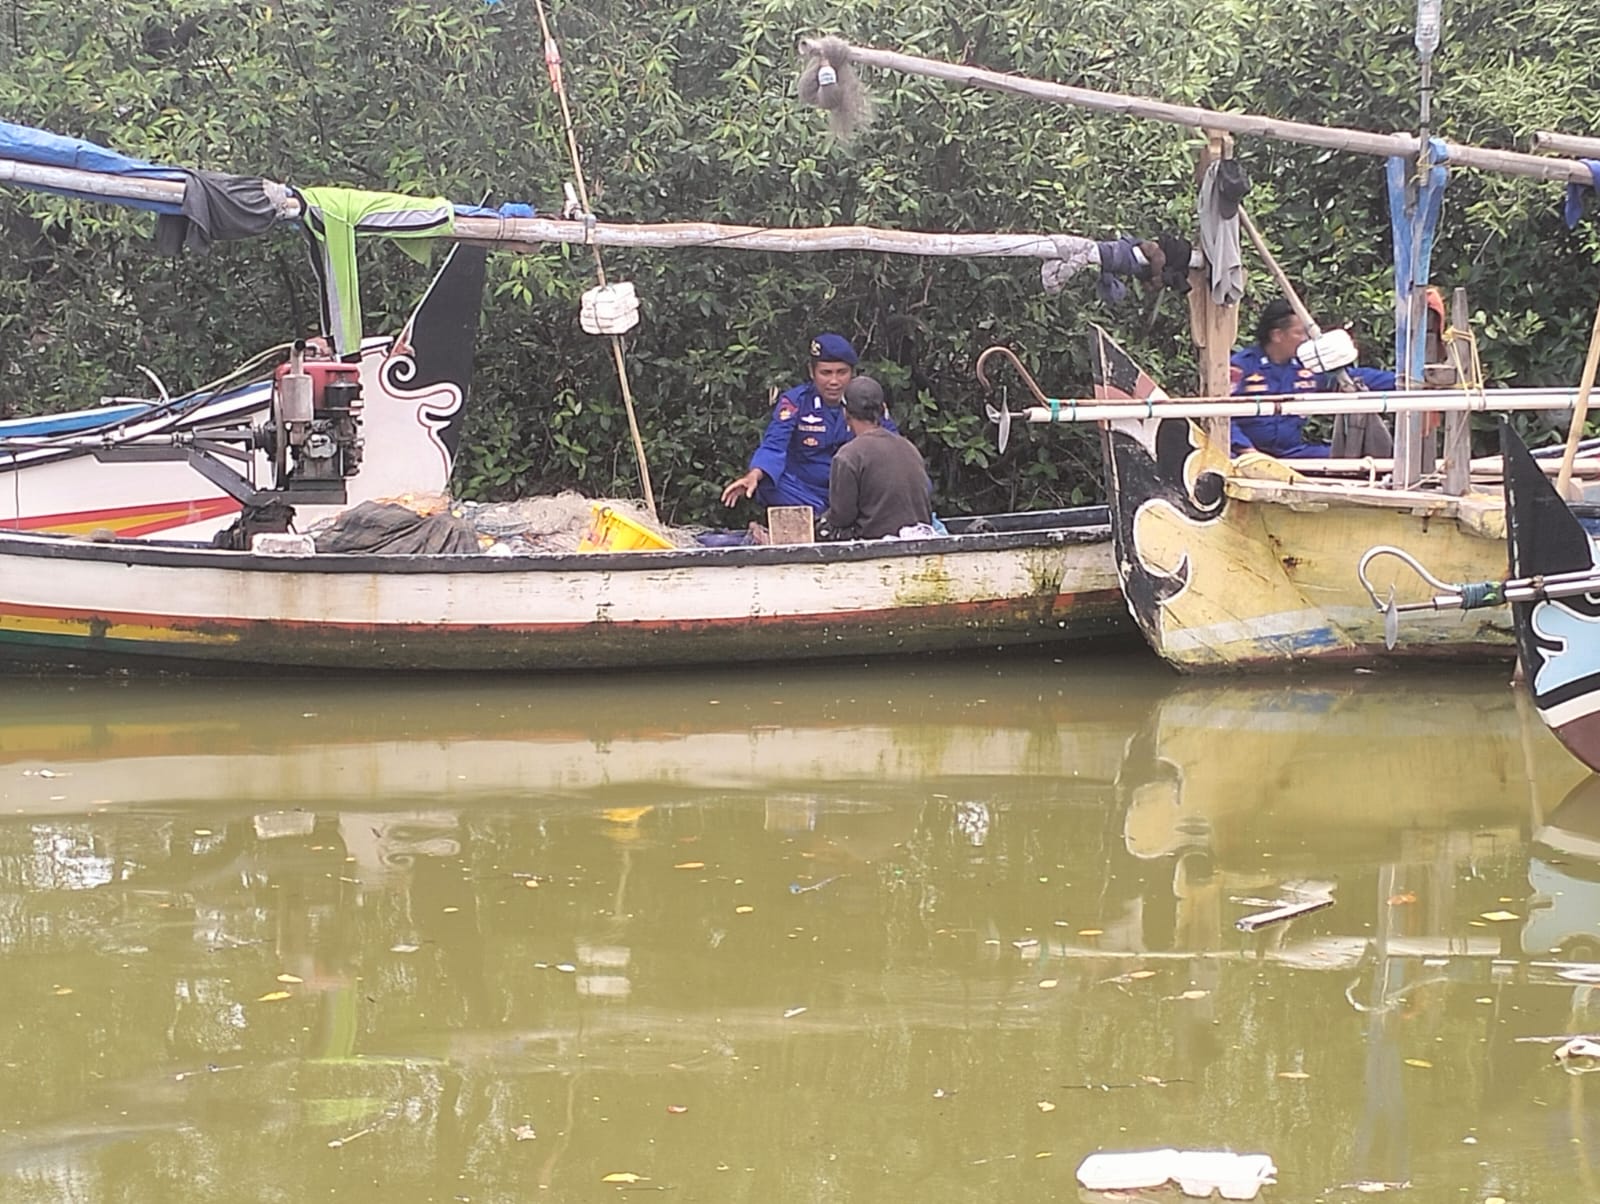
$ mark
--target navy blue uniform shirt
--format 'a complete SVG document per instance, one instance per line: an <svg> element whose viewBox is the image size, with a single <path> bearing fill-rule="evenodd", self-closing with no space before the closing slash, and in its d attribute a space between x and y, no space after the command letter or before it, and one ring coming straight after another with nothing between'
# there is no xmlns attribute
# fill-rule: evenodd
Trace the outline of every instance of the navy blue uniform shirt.
<svg viewBox="0 0 1600 1204"><path fill-rule="evenodd" d="M1235 353L1231 359L1235 380L1233 394L1243 396L1333 391L1337 386L1330 375L1315 373L1294 358L1280 365L1270 360L1259 345L1251 345ZM1328 445L1307 443L1304 438L1305 417L1290 415L1273 415L1261 417L1236 419L1232 421L1231 453L1235 455L1253 449L1280 458L1328 458ZM1383 391L1395 388L1396 374L1387 370L1351 367L1351 375L1372 389Z"/></svg>
<svg viewBox="0 0 1600 1204"><path fill-rule="evenodd" d="M808 381L786 391L778 398L760 444L748 465L764 473L756 491L755 498L762 506L809 505L819 515L828 508L829 474L834 453L852 438L842 405L828 405L819 397L815 385ZM898 433L892 420L885 414L883 428Z"/></svg>

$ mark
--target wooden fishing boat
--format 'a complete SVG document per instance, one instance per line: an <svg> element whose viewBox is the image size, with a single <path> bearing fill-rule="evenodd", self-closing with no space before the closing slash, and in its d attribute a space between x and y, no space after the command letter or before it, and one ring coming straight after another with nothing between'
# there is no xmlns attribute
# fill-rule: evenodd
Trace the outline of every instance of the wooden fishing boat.
<svg viewBox="0 0 1600 1204"><path fill-rule="evenodd" d="M975 532L975 520L948 520L952 535L914 540L505 557L473 555L266 555L175 543L95 542L60 536L0 533L0 663L92 667L138 663L182 667L249 666L324 670L561 670L776 661L968 649L1090 638L1123 630L1127 620L1110 555L1110 530L1104 509L991 516Z"/></svg>
<svg viewBox="0 0 1600 1204"><path fill-rule="evenodd" d="M1375 543L1407 547L1447 580L1474 580L1496 576L1505 564L1506 510L1498 492L1468 490L1459 494L1309 478L1265 457L1234 461L1189 417L1152 418L1141 415L1107 422L1103 442L1119 573L1130 609L1153 649L1181 671L1283 668L1313 664L1366 664L1394 660L1458 661L1509 660L1516 654L1511 619L1502 612L1423 616L1386 641L1385 625L1353 567ZM1165 396L1119 345L1098 329L1093 336L1092 357L1097 399L1141 403ZM1425 597L1417 576L1395 566L1374 566L1369 586L1406 604ZM1514 398L1516 404L1555 409L1572 403L1569 389ZM1482 405L1512 404L1490 395Z"/></svg>
<svg viewBox="0 0 1600 1204"><path fill-rule="evenodd" d="M339 303L349 298L323 271L324 325L334 349L319 362L297 348L286 365L268 361L256 379L157 403L133 402L0 426L0 465L7 465L0 524L0 661L25 666L135 664L347 670L556 670L771 661L966 649L1086 638L1126 629L1104 507L947 521L951 536L895 542L542 555L316 555L302 542L291 556L181 542L135 544L107 536L206 536L239 513L231 546L254 550L257 535L285 530L281 506L291 504L301 528L351 501L444 489L468 390L483 271L482 247L460 245L398 338L362 341ZM911 253L1061 255L1062 239L1028 235L905 235L899 232L622 228L455 208L443 236L519 249L541 237L700 240L722 236L756 249L862 245ZM177 214L190 181L185 173L23 127L0 126L0 181ZM281 219L311 221L305 194L267 180L243 180L277 205Z"/></svg>

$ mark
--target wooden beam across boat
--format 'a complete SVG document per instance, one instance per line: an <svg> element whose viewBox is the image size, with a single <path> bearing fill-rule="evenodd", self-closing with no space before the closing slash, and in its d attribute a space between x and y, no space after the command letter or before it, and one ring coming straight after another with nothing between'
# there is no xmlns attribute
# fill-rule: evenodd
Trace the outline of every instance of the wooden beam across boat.
<svg viewBox="0 0 1600 1204"><path fill-rule="evenodd" d="M1171 123L1195 129L1214 130L1385 158L1395 156L1416 159L1421 149L1417 135L1406 133L1383 133L1315 124L1164 102L1140 96L1094 90L886 50L849 45L849 60L857 64L932 78L963 86L1052 102L1085 109ZM1577 160L1554 158L1503 149L1478 147L1441 139L1447 151L1447 163L1506 175L1583 184L1593 183L1587 167ZM818 39L805 39L799 44L802 57L817 52Z"/></svg>
<svg viewBox="0 0 1600 1204"><path fill-rule="evenodd" d="M1302 476L1314 479L1324 477L1367 477L1374 474L1382 475L1393 471L1393 458L1325 458L1279 461L1283 466ZM1469 461L1471 479L1479 483L1497 481L1503 478L1503 466L1499 456L1484 456ZM1600 477L1600 458L1591 456L1576 460L1573 471L1575 476L1586 478ZM1540 460L1539 465L1545 476L1557 476L1560 465L1558 460Z"/></svg>
<svg viewBox="0 0 1600 1204"><path fill-rule="evenodd" d="M1100 399L1047 399L1046 403L1011 412L1011 418L1037 424L1165 419L1248 418L1287 415L1310 417L1316 415L1528 411L1555 411L1572 409L1578 396L1577 388L1504 388L1469 393L1449 391L1368 390L1355 393L1321 392L1254 397L1238 396L1173 400L1161 396L1142 401L1112 401Z"/></svg>
<svg viewBox="0 0 1600 1204"><path fill-rule="evenodd" d="M1068 234L1020 233L939 233L852 226L782 228L702 222L639 224L530 217L457 216L451 240L516 252L533 252L553 243L642 248L718 247L748 251L791 253L858 251L934 257L1061 259L1091 240ZM122 202L181 204L185 183L53 167L0 158L0 184L91 195ZM298 221L302 209L291 188L268 181L268 191L283 220Z"/></svg>

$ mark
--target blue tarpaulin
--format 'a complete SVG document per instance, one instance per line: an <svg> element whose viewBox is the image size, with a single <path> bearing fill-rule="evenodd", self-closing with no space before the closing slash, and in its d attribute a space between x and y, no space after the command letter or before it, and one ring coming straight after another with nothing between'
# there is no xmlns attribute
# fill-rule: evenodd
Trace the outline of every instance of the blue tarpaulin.
<svg viewBox="0 0 1600 1204"><path fill-rule="evenodd" d="M59 135L21 125L0 121L0 158L52 167L102 173L127 177L184 183L187 175L180 169L163 167L124 155L86 140ZM158 212L175 214L180 211L177 203L117 198L117 203ZM29 184L38 190L81 199L106 200L102 195L59 188L46 188Z"/></svg>
<svg viewBox="0 0 1600 1204"><path fill-rule="evenodd" d="M183 169L158 165L120 153L87 140L59 135L31 127L0 121L0 158L50 167L85 171L128 177L186 183L189 176ZM30 184L24 185L35 190L80 199L107 201L160 213L175 214L180 212L179 204L121 197L109 198L101 194ZM535 206L519 202L510 202L494 208L477 205L454 205L457 216L515 218L536 216Z"/></svg>

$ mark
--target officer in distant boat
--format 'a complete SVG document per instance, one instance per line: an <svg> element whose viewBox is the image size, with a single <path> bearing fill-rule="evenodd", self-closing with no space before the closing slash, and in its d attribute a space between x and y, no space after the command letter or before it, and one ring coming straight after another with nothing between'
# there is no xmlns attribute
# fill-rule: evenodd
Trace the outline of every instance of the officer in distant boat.
<svg viewBox="0 0 1600 1204"><path fill-rule="evenodd" d="M759 447L749 461L749 471L726 485L721 498L727 507L752 496L763 506L809 506L819 515L828 508L830 469L835 452L853 437L842 403L859 357L848 339L834 333L822 333L810 343L809 380L784 391L777 400ZM885 414L882 424L886 430L898 433L893 421Z"/></svg>
<svg viewBox="0 0 1600 1204"><path fill-rule="evenodd" d="M1332 391L1337 388L1332 375L1307 366L1298 358L1307 340L1306 326L1286 299L1276 298L1266 305L1256 326L1256 343L1235 353L1231 358L1232 393L1244 397ZM1253 449L1278 458L1328 458L1333 450L1326 444L1307 442L1304 436L1305 417L1290 415L1272 415L1232 421L1231 449L1234 456ZM1352 454L1385 456L1392 453L1392 440L1378 415L1351 415L1348 425L1354 429L1347 441L1362 445L1351 449ZM1394 389L1397 377L1393 371L1349 366L1347 371L1363 387L1383 391ZM1339 330L1328 333L1348 345L1348 336ZM1347 353L1354 360L1353 345Z"/></svg>

